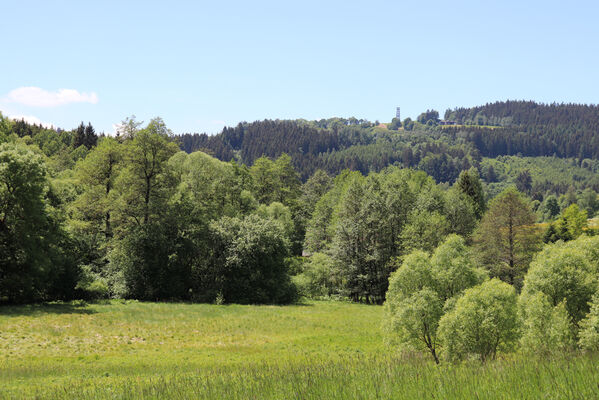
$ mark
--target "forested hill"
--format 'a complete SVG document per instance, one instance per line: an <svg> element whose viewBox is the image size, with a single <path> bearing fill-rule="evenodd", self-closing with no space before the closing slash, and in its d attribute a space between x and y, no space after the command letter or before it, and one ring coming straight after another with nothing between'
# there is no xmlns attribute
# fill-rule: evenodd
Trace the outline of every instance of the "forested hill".
<svg viewBox="0 0 599 400"><path fill-rule="evenodd" d="M203 150L224 161L233 159L250 166L260 156L275 158L285 152L291 156L295 167L305 181L319 167L335 175L346 168L363 172L376 171L393 164L422 169L441 182L453 182L461 170L477 166L481 158L508 155L531 156L552 156L577 159L581 165L584 159L599 159L599 107L594 105L558 104L543 104L521 101L505 101L472 108L458 108L446 111L445 120L454 121L455 125L444 125L434 110L425 111L414 121L408 118L403 121L393 120L390 124L382 125L363 120L334 118L320 121L290 120L267 120L239 124L235 127L226 127L219 135L185 134L180 136L181 148L188 152Z"/></svg>
<svg viewBox="0 0 599 400"><path fill-rule="evenodd" d="M364 120L335 118L327 120L317 121L291 120L266 120L249 123L243 122L234 127L225 127L221 133L214 136L203 134L184 134L180 136L180 144L182 149L189 153L198 150L202 150L224 161L228 161L235 158L247 165L252 165L257 158L264 156L275 158L286 152L292 157L294 165L305 180L317 168L324 168L332 172L337 172L345 168L368 171L370 166L362 170L358 164L347 159L340 163L327 167L322 155L357 145L366 145L374 142L375 138L372 133L373 123Z"/></svg>
<svg viewBox="0 0 599 400"><path fill-rule="evenodd" d="M469 131L468 139L473 142L483 155L492 157L500 155L514 155L520 153L526 156L543 156L555 154L559 157L599 158L599 105L565 104L542 104L530 101L504 101L471 108L458 108L446 111L444 119L454 121L459 125L494 126L501 128L482 131L474 127L452 129Z"/></svg>

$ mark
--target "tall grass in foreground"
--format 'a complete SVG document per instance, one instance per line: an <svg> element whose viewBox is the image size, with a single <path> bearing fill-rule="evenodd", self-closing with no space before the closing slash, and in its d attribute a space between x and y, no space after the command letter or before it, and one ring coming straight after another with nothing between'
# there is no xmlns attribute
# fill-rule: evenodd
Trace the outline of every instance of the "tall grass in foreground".
<svg viewBox="0 0 599 400"><path fill-rule="evenodd" d="M83 398L110 399L330 399L588 399L599 398L599 369L596 356L543 361L533 361L524 359L495 361L482 365L478 362L437 366L431 363L421 361L411 362L389 358L350 357L338 362L314 360L305 364L289 367L276 364L267 364L231 369L216 369L209 371L199 371L195 374L170 374L145 380L130 378L123 380L115 380L105 377L89 382L82 386L78 381L69 382L49 392L39 387L39 398L50 399Z"/></svg>
<svg viewBox="0 0 599 400"><path fill-rule="evenodd" d="M0 399L361 399L599 399L599 356L590 355L544 360L534 360L515 355L485 364L470 362L457 365L445 364L437 366L427 357L401 356L384 345L381 331L382 307L336 302L319 302L286 307L122 302L104 304L81 305L74 303L0 308Z"/></svg>

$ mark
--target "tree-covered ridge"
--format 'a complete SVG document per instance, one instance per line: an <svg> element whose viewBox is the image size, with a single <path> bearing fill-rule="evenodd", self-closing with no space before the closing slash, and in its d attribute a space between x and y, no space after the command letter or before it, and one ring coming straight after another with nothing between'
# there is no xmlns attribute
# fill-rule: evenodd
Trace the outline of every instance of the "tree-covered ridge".
<svg viewBox="0 0 599 400"><path fill-rule="evenodd" d="M467 108L461 107L446 110L445 119L454 121L459 124L474 125L489 125L517 127L529 127L534 125L540 127L572 126L582 130L596 130L599 126L599 106L569 103L557 103L547 104L530 101L508 101L491 102L481 106Z"/></svg>
<svg viewBox="0 0 599 400"><path fill-rule="evenodd" d="M356 170L366 174L372 171L379 171L390 165L400 164L406 167L415 167L423 170L435 177L439 182L454 182L460 171L476 164L480 157L472 145L451 137L441 137L438 132L433 132L430 127L422 125L420 130L400 132L386 129L367 121L350 119L336 119L316 121L293 120L279 121L266 120L249 123L240 123L236 128L225 128L220 134L213 136L202 134L186 134L179 137L182 149L188 152L199 150L205 151L224 161L235 158L240 162L250 166L258 158L264 156L275 158L284 153L290 155L294 166L304 181L318 169L323 169L331 174L336 175L345 169Z"/></svg>
<svg viewBox="0 0 599 400"><path fill-rule="evenodd" d="M554 154L559 157L588 158L599 159L599 106L579 104L545 104L528 101L504 101L471 108L458 108L446 111L445 118L464 125L494 125L502 128L490 130L473 127L455 127L450 129L465 132L467 138L474 143L484 156L513 155L520 153L526 156L550 156Z"/></svg>
<svg viewBox="0 0 599 400"><path fill-rule="evenodd" d="M584 159L599 159L599 139L595 134L599 128L599 108L593 105L555 104L548 105L531 102L507 101L478 107L447 110L445 118L456 125L441 125L436 110L425 111L414 121L408 118L402 122L394 118L391 124L383 125L363 120L338 118L316 121L294 120L270 120L242 123L233 128L226 127L219 135L184 134L180 138L184 151L203 150L224 161L236 158L239 162L249 165L260 156L277 157L284 153L289 154L302 179L306 180L316 169L323 169L334 175L347 168L365 173L381 170L394 163L423 170L440 182L454 182L460 171L477 165L481 157L496 157L506 155L531 156L555 156L559 158L576 158L581 166Z"/></svg>
<svg viewBox="0 0 599 400"><path fill-rule="evenodd" d="M359 144L368 144L373 142L372 124L363 121L359 121L335 119L309 122L301 120L267 120L248 123L241 123L234 127L225 127L219 135L212 136L195 134L185 134L180 137L182 149L188 152L199 150L204 150L224 161L228 161L235 157L246 165L252 165L257 158L264 156L275 158L284 153L291 155L295 165L300 171L301 175L305 179L314 172L318 156L327 153Z"/></svg>

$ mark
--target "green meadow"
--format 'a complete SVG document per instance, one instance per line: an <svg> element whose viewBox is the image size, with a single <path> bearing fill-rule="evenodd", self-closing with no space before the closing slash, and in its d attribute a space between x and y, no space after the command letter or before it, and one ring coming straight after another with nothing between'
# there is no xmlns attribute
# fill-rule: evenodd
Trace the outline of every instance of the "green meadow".
<svg viewBox="0 0 599 400"><path fill-rule="evenodd" d="M445 364L437 366L425 357L400 353L386 346L381 331L382 307L338 302L317 302L288 306L259 306L152 303L114 301L100 304L67 303L6 307L0 307L0 399L38 398L43 399L91 398L110 399L321 399L444 399L449 398L512 399L586 399L599 397L599 358L592 356L537 360L513 356L484 364L474 361L457 365Z"/></svg>

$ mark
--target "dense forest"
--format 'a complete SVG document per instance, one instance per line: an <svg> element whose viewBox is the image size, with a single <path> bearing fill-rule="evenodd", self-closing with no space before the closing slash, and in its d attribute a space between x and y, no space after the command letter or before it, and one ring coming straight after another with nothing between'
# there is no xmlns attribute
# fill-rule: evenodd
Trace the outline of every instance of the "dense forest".
<svg viewBox="0 0 599 400"><path fill-rule="evenodd" d="M446 111L445 118L466 126L451 128L452 130L466 132L467 140L472 141L484 156L514 155L519 153L526 156L549 156L554 154L560 157L568 157L581 159L588 158L597 159L599 155L599 139L596 134L599 128L599 106L593 105L565 104L541 104L529 101L505 101L472 108L458 108ZM492 126L497 128L490 131L479 128L481 126Z"/></svg>

